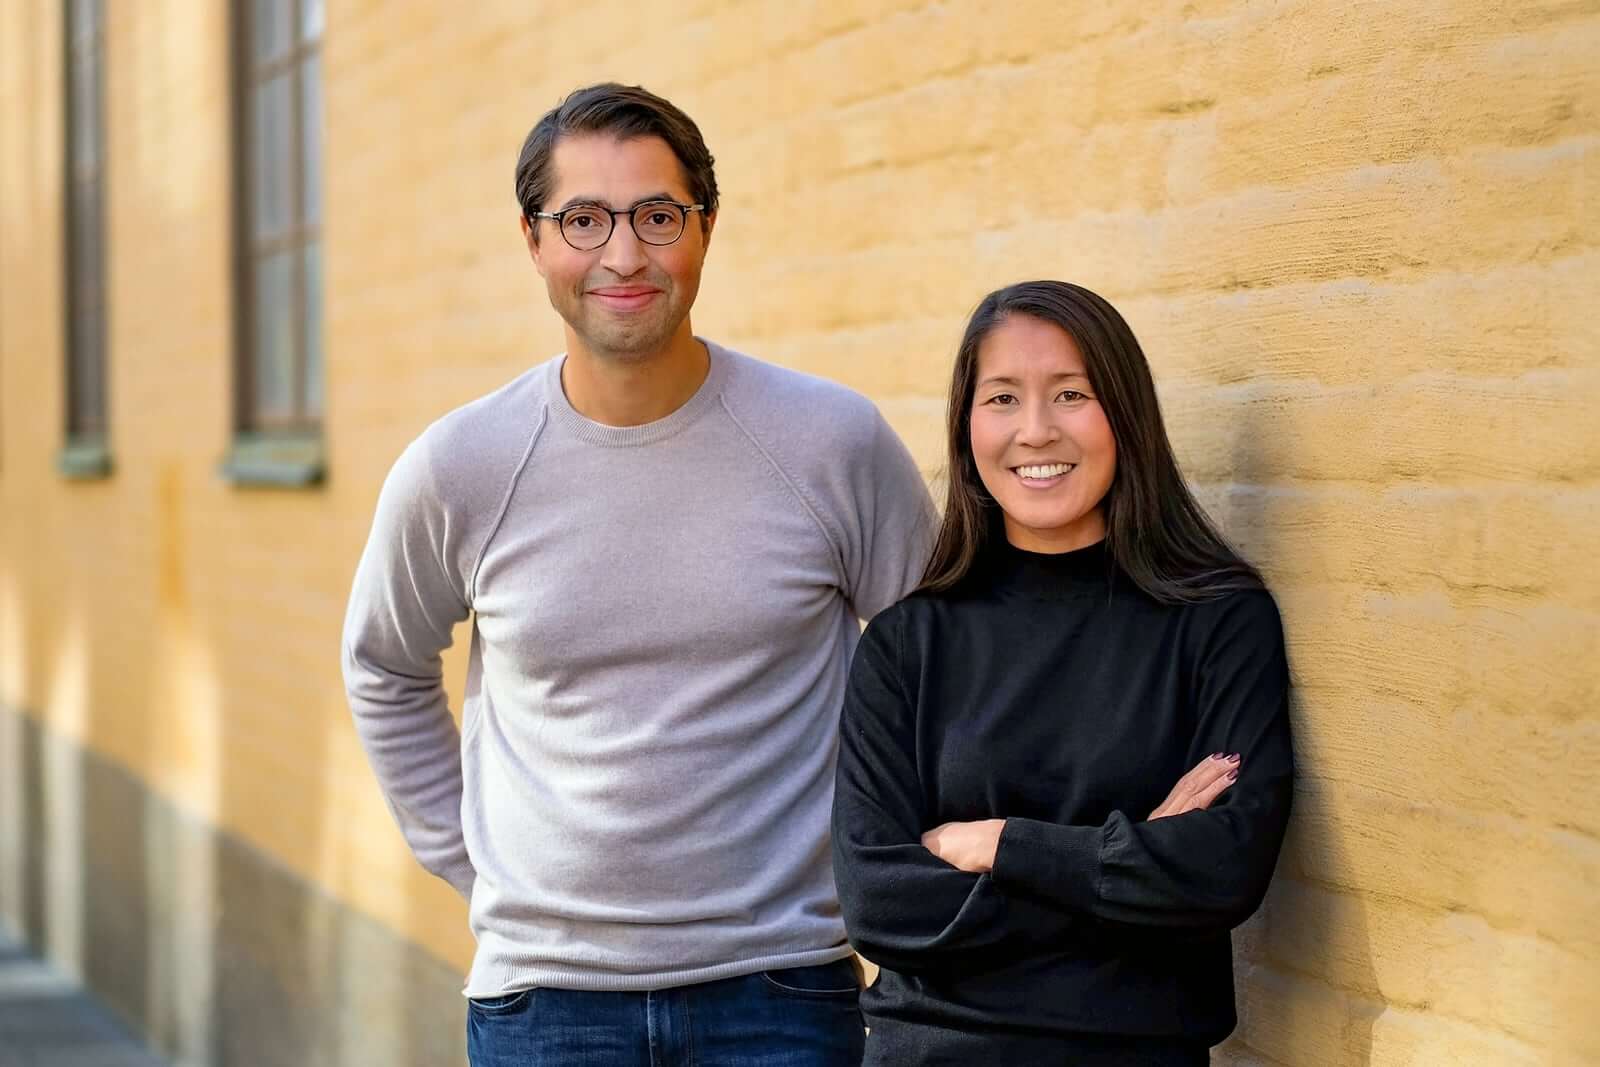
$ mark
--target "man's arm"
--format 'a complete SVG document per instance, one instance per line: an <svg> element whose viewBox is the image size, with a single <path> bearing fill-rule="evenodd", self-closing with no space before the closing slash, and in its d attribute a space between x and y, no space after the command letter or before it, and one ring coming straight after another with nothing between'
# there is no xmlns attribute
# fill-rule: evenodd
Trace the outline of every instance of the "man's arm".
<svg viewBox="0 0 1600 1067"><path fill-rule="evenodd" d="M461 825L462 784L459 735L446 703L440 653L450 645L453 626L469 615L466 585L451 562L453 542L463 535L442 504L424 439L414 443L398 460L381 492L371 534L356 574L344 626L342 655L344 680L357 731L390 809L411 849L425 869L449 882L465 897L470 895L475 875L467 855Z"/></svg>
<svg viewBox="0 0 1600 1067"><path fill-rule="evenodd" d="M930 554L938 520L925 483L905 445L875 409L866 447L853 459L851 495L854 502L854 522L846 523L845 565L849 584L847 594L858 618L869 619L906 596L919 583Z"/></svg>

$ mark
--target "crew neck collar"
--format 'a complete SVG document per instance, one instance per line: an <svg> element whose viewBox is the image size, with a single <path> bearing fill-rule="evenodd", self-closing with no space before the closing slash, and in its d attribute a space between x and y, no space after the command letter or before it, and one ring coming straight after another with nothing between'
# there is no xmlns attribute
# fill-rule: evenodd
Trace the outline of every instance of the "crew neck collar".
<svg viewBox="0 0 1600 1067"><path fill-rule="evenodd" d="M562 369L568 357L565 353L550 361L547 368L547 395L553 421L569 430L580 439L588 443L609 447L629 447L651 444L668 438L695 422L716 400L723 388L729 362L727 355L718 345L697 336L696 340L705 345L709 363L706 377L695 392L678 408L662 418L634 426L611 426L588 418L574 408L566 394L561 379Z"/></svg>

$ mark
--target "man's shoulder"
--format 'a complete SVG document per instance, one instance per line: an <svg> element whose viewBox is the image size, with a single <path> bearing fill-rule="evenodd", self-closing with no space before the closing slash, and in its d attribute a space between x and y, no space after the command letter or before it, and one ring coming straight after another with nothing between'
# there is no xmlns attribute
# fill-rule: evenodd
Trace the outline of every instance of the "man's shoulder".
<svg viewBox="0 0 1600 1067"><path fill-rule="evenodd" d="M544 411L544 394L548 373L548 361L527 370L495 390L450 410L425 428L418 440L454 451L453 446L472 448L504 438L525 440Z"/></svg>
<svg viewBox="0 0 1600 1067"><path fill-rule="evenodd" d="M513 473L546 414L545 395L548 364L539 364L491 392L466 403L437 418L414 439L396 463L395 476L425 479L432 492L443 498L459 497L468 502L485 491L503 490L506 479Z"/></svg>
<svg viewBox="0 0 1600 1067"><path fill-rule="evenodd" d="M736 417L754 421L751 432L773 432L786 439L799 432L818 435L812 442L847 448L868 444L877 436L884 421L872 400L841 383L773 363L719 346L729 365L725 395Z"/></svg>

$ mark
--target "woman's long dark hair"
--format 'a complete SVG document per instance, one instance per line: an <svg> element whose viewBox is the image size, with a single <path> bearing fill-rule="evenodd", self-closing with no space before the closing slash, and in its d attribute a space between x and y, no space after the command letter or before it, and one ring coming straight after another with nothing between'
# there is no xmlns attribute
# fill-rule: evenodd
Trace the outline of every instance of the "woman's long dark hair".
<svg viewBox="0 0 1600 1067"><path fill-rule="evenodd" d="M1112 431L1117 451L1115 475L1103 501L1108 549L1116 564L1148 595L1167 604L1211 600L1233 590L1263 588L1261 576L1229 546L1192 495L1180 473L1165 429L1147 360L1129 325L1105 299L1082 287L1059 281L1032 281L997 290L983 299L968 322L954 365L947 417L947 498L942 522L919 591L939 592L953 588L968 576L992 539L1005 537L999 508L980 480L971 447L970 424L980 344L1010 315L1026 315L1059 327L1074 339L1085 360L1087 374Z"/></svg>

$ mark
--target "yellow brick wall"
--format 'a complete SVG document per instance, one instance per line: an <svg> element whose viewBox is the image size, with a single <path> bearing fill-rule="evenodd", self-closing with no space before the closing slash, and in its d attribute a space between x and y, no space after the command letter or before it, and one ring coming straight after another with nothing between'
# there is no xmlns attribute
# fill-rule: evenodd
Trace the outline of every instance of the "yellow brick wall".
<svg viewBox="0 0 1600 1067"><path fill-rule="evenodd" d="M326 38L328 486L310 493L234 489L215 473L228 442L230 341L229 114L224 4L108 2L110 386L115 477L80 485L53 474L61 411L60 21L56 2L0 4L0 698L131 768L164 796L258 846L313 882L458 963L471 952L459 902L412 864L374 787L343 710L336 646L344 596L386 466L425 422L558 350L562 334L517 238L509 180L521 135L567 88L608 77L641 82L684 105L707 133L726 195L694 321L699 330L757 355L840 379L874 396L933 475L948 363L964 317L985 290L1025 277L1066 277L1102 291L1123 309L1151 355L1181 458L1221 521L1272 579L1290 630L1302 782L1291 840L1264 913L1240 938L1241 1028L1218 1060L1244 1064L1537 1064L1600 1062L1600 803L1600 578L1591 557L1600 528L1597 187L1600 13L1593 3L1006 2L588 4L330 0Z"/></svg>

